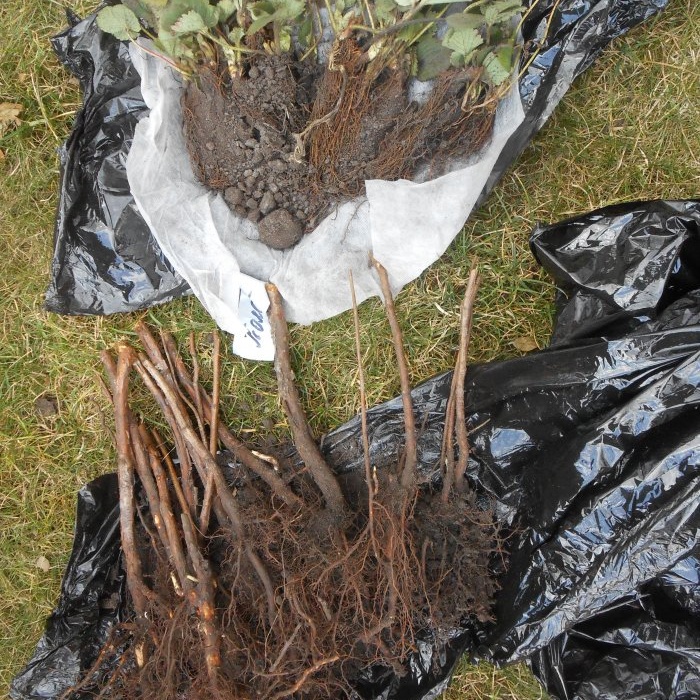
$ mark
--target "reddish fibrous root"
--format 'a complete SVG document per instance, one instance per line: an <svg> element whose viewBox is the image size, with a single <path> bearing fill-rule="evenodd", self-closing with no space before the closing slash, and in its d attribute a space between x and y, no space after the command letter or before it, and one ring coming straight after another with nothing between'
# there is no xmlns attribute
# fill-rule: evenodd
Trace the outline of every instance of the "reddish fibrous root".
<svg viewBox="0 0 700 700"><path fill-rule="evenodd" d="M493 546L493 534L475 536L465 528L471 512L458 495L445 504L420 490L417 477L417 442L406 359L386 272L378 266L400 372L407 450L397 457L398 471L373 469L370 456L365 385L357 308L353 294L367 504L352 512L338 479L315 443L294 382L287 328L278 291L269 285L271 323L277 345L275 368L279 392L301 463L287 464L247 448L219 419L219 346L215 342L213 360L214 387L210 396L199 384L199 363L193 351L194 377L178 353L172 336L161 331L159 342L145 325L138 328L145 354L121 345L116 362L107 352L102 356L108 379L104 389L114 403L117 422L122 539L128 587L135 613L133 640L102 692L120 700L137 694L145 700L183 695L201 699L308 697L312 700L349 693L347 677L377 660L398 670L416 644L415 626L436 623L446 630L457 624L465 610L459 591L477 599L476 615L487 614L491 589L485 564L476 565L471 554L464 556L454 544L467 535L484 563ZM170 450L158 432L139 422L126 403L131 370L139 376L166 417L175 449ZM217 460L219 441L230 451L237 464L226 478ZM466 348L459 357L454 381L463 396ZM454 558L464 563L467 574L451 570ZM472 512L473 523L488 523L488 518ZM461 458L467 454L458 431ZM136 474L143 489L133 489Z"/></svg>

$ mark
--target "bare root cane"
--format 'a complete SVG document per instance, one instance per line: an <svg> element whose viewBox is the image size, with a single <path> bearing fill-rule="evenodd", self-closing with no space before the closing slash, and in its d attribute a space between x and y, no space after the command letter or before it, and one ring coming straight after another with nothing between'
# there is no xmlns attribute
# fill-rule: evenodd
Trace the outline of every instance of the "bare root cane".
<svg viewBox="0 0 700 700"><path fill-rule="evenodd" d="M461 305L460 322L460 338L458 354L453 376L446 414L441 460L445 467L442 495L442 500L445 504L454 485L460 493L465 489L465 476L469 454L468 432L466 423L465 390L465 382L467 367L467 359L470 341L474 304L480 281L478 269L472 269L469 278L464 298ZM458 458L456 465L454 458L453 435L457 434Z"/></svg>
<svg viewBox="0 0 700 700"><path fill-rule="evenodd" d="M411 392L410 382L401 329L397 317L393 298L386 269L376 260L372 260L378 273L388 319L390 324L399 374L404 415L405 437L405 444L404 463L401 478L402 486L407 489L414 488L417 482L417 437Z"/></svg>
<svg viewBox="0 0 700 700"><path fill-rule="evenodd" d="M270 319L275 338L278 390L301 462L283 463L249 448L225 426L219 416L220 356L215 345L212 395L199 385L200 367L192 344L192 370L179 354L173 337L163 332L158 339L145 325L137 328L145 354L122 345L117 360L105 352L106 392L114 403L117 428L122 540L128 587L136 616L119 665L100 692L113 699L191 697L204 700L305 698L352 697L351 681L375 661L400 670L417 643L419 629L432 624L443 642L465 613L487 618L494 586L488 570L489 556L498 542L489 516L458 496L445 503L417 481L417 439L406 359L386 273L378 264L401 380L406 437L405 451L396 457L397 470L375 470L370 455L365 387L357 307L353 297L367 500L359 492L345 490L313 439L294 380L286 324L278 291L269 285ZM158 432L141 423L128 406L129 374L136 372L168 422L172 450ZM463 395L466 347L462 340L454 391ZM477 283L475 276L464 304L463 312L469 313ZM106 676L93 668L81 688ZM219 442L228 450L231 469L225 472ZM459 470L466 453L458 430Z"/></svg>
<svg viewBox="0 0 700 700"><path fill-rule="evenodd" d="M322 493L329 511L338 522L344 521L348 516L348 507L337 480L325 461L313 437L302 407L291 364L287 324L284 314L281 296L274 285L268 283L266 287L271 304L269 316L275 345L275 370L277 377L280 399L288 418L296 447Z"/></svg>

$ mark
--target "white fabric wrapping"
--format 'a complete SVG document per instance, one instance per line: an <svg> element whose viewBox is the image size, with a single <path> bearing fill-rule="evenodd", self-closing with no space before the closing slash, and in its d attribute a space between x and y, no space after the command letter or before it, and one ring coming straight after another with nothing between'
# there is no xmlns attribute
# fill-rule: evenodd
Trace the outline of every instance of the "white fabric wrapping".
<svg viewBox="0 0 700 700"><path fill-rule="evenodd" d="M257 241L257 226L233 214L222 198L199 183L192 170L183 135L181 105L182 83L178 75L163 62L132 45L132 60L142 76L142 93L150 112L137 126L126 167L132 194L151 231L174 268L184 277L198 298L221 328L239 337L247 332L238 311L241 289L261 291L255 280L275 282L282 295L288 320L307 324L339 314L351 307L348 277L352 270L359 302L379 292L379 286L368 259L370 253L386 267L395 294L438 259L463 227L505 143L524 118L516 83L498 108L492 138L480 153L442 177L422 183L407 181L366 181L366 196L340 205L292 249L278 252Z"/></svg>

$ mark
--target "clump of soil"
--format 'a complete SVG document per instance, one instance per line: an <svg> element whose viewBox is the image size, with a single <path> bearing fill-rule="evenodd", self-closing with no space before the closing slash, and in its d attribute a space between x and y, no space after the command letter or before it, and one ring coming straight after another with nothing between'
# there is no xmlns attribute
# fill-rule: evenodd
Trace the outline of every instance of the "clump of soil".
<svg viewBox="0 0 700 700"><path fill-rule="evenodd" d="M449 455L444 484L440 493L418 482L416 431L400 334L391 300L387 306L399 363L405 412L406 446L393 468L373 470L366 450L364 474L341 479L331 470L311 436L293 378L286 327L278 292L270 285L271 323L275 337L278 390L290 425L296 457L290 460L250 450L218 420L218 341L214 347L215 379L211 397L199 384L196 354L189 369L167 333L156 339L144 325L136 327L146 354L122 344L116 360L108 353L103 355L115 412L119 478L121 539L132 613L101 652L94 666L72 692L96 689L111 698L302 699L355 697L353 684L367 668L377 663L402 675L423 631L431 630L436 647L444 643L466 617L488 620L496 586L488 564L500 545L492 513L477 506L472 492L459 486L464 475ZM139 421L129 407L129 375L135 370L154 397L171 428L177 463L157 432ZM453 386L463 386L463 358L458 363ZM460 463L466 459L466 444L457 429ZM378 267L383 288L388 293L387 273ZM463 416L456 393L449 402ZM464 343L459 358L467 357Z"/></svg>
<svg viewBox="0 0 700 700"><path fill-rule="evenodd" d="M229 78L208 70L188 85L183 96L185 135L194 169L202 184L223 193L231 210L259 225L260 239L275 248L287 248L318 224L336 204L363 193L365 179L397 179L412 176L421 169L433 177L441 174L450 156L466 156L480 148L490 133L495 107L464 100L473 76L469 70L450 70L438 79L424 104L408 101L408 71L401 65L384 68L375 75L366 65L366 56L357 42L347 38L336 47L332 69L308 61L298 62L288 54L255 56L248 65L246 73ZM285 236L277 233L283 228L287 229Z"/></svg>

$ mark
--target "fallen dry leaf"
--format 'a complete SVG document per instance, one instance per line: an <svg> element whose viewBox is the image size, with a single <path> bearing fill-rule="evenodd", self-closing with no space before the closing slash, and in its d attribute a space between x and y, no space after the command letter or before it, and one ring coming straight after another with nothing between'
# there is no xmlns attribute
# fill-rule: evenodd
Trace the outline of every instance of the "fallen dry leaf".
<svg viewBox="0 0 700 700"><path fill-rule="evenodd" d="M0 149L0 161L4 160L5 156L4 150Z"/></svg>
<svg viewBox="0 0 700 700"><path fill-rule="evenodd" d="M522 352L526 352L538 349L538 346L536 342L532 337L528 336L521 336L514 339L511 343L518 351Z"/></svg>
<svg viewBox="0 0 700 700"><path fill-rule="evenodd" d="M23 109L23 105L16 103L10 103L4 102L0 104L0 137L2 137L10 128L18 126L21 122L19 116Z"/></svg>
<svg viewBox="0 0 700 700"><path fill-rule="evenodd" d="M49 572L50 568L50 563L48 559L43 556L39 556L35 563L35 566L40 569L45 573Z"/></svg>

